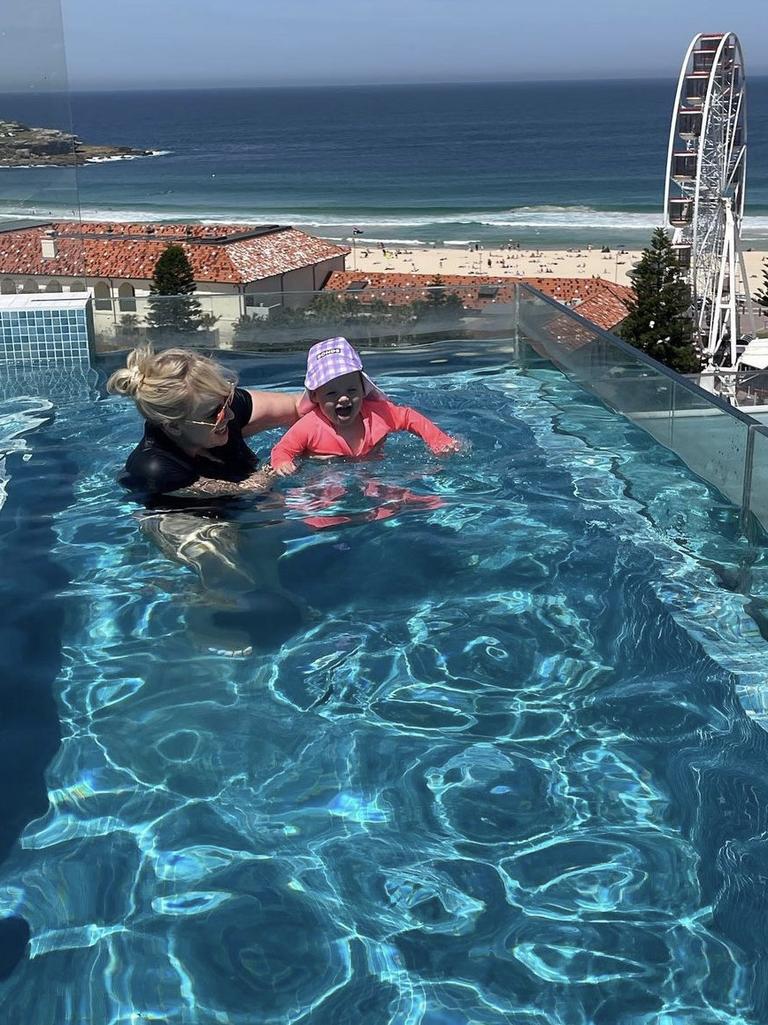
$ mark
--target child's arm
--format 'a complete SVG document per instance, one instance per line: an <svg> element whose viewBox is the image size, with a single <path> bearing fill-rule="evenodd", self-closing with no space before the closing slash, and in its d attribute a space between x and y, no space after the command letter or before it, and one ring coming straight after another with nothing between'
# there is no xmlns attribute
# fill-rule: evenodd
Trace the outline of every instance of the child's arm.
<svg viewBox="0 0 768 1025"><path fill-rule="evenodd" d="M283 436L272 449L270 457L270 463L273 470L280 476L285 476L295 472L297 468L295 460L307 450L310 434L307 423L308 417L304 417L292 426Z"/></svg>
<svg viewBox="0 0 768 1025"><path fill-rule="evenodd" d="M456 452L459 448L459 443L453 438L442 431L430 420L426 416L411 408L390 404L389 410L392 416L396 430L405 430L418 436L425 442L432 452L439 453Z"/></svg>

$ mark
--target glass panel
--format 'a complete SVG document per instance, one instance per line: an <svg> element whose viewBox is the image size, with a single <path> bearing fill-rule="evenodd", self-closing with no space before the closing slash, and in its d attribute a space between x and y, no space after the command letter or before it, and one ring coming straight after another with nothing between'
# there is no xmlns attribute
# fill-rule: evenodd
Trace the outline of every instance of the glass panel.
<svg viewBox="0 0 768 1025"><path fill-rule="evenodd" d="M0 128L0 219L2 231L14 226L19 231L26 221L55 224L63 220L80 219L75 161L83 161L85 155L78 153L73 130L66 71L62 17L59 0L7 0L3 5L3 30L0 34ZM37 273L54 276L82 274L82 246L78 239L69 239L57 232L44 241L37 232L23 236L14 239L14 249L21 254L29 267L35 266ZM0 274L9 269L0 266Z"/></svg>
<svg viewBox="0 0 768 1025"><path fill-rule="evenodd" d="M576 317L566 307L547 301L522 286L520 290L520 331L537 354L553 362L608 405L639 425L664 445L671 445L672 382L670 378L612 336Z"/></svg>
<svg viewBox="0 0 768 1025"><path fill-rule="evenodd" d="M335 292L313 292L198 294L187 297L151 297L136 290L135 309L126 312L118 295L109 296L108 286L97 287L94 317L98 349L122 349L146 341L156 346L192 345L249 351L304 348L321 338L343 335L355 345L387 347L455 341L457 356L467 349L467 342L493 341L496 353L510 357L516 355L515 303L489 303L480 308L469 304L477 301L477 289L413 290L366 290L364 296Z"/></svg>
<svg viewBox="0 0 768 1025"><path fill-rule="evenodd" d="M750 414L764 412L768 412L768 367L741 365L739 369L718 368L701 374L696 381L700 387L729 401L736 402L740 409Z"/></svg>
<svg viewBox="0 0 768 1025"><path fill-rule="evenodd" d="M745 417L739 417L728 407L716 402L699 389L677 381L675 385L672 430L672 448L692 470L711 483L733 503L742 506L748 435L751 421Z"/></svg>
<svg viewBox="0 0 768 1025"><path fill-rule="evenodd" d="M725 497L742 508L748 433L754 421L710 392L705 391L649 359L614 336L584 322L567 309L520 285L520 330L536 353L552 361L585 388L669 447L696 473L720 490Z"/></svg>
<svg viewBox="0 0 768 1025"><path fill-rule="evenodd" d="M753 428L754 439L752 457L752 468L747 507L747 511L752 513L765 530L768 530L768 429L764 426L757 426Z"/></svg>

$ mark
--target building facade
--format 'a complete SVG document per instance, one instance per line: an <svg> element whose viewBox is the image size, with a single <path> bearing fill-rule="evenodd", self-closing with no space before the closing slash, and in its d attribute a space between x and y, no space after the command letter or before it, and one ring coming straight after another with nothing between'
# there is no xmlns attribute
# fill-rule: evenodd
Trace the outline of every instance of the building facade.
<svg viewBox="0 0 768 1025"><path fill-rule="evenodd" d="M223 344L231 337L236 323L244 315L264 316L275 306L306 306L312 294L323 287L333 272L343 271L349 250L290 227L217 224L195 225L64 221L39 223L10 222L0 225L0 294L9 295L67 292L92 294L96 336L119 344L125 338L132 339L144 327L155 264L170 243L182 246L190 262L201 308Z"/></svg>

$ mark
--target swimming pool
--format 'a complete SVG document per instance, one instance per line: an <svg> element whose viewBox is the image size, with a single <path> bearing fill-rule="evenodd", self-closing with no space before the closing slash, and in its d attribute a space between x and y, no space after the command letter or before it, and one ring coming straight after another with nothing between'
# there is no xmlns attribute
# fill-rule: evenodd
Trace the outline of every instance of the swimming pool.
<svg viewBox="0 0 768 1025"><path fill-rule="evenodd" d="M540 362L518 368L488 348L473 356L379 354L368 365L394 399L411 403L472 444L468 455L437 461L412 437L391 438L382 463L309 467L279 487L285 502L237 503L212 521L171 523L215 569L223 556L303 611L304 623L286 637L263 611L267 649L245 658L219 653L257 614L230 574L215 582L216 617L192 571L170 560L115 483L114 472L138 436L135 412L89 386L52 408L38 400L7 400L0 409L7 447L8 498L0 513L9 607L4 628L3 754L9 808L0 869L0 913L29 923L30 950L0 986L6 1018L34 1025L113 1023L337 1023L420 1025L759 1022L768 1014L764 954L768 736L752 718L768 662L760 630L763 553L739 536L737 512L654 441ZM298 359L232 357L245 385L291 385L300 378Z"/></svg>

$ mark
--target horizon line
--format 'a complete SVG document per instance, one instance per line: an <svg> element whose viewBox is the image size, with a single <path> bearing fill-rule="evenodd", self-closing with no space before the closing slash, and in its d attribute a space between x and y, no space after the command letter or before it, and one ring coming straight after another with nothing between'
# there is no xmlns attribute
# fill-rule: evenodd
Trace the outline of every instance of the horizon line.
<svg viewBox="0 0 768 1025"><path fill-rule="evenodd" d="M664 82L675 81L679 74L675 72L668 75L655 74L651 75L633 74L611 77L550 78L412 81L296 83L223 84L200 83L181 85L167 85L159 84L150 86L134 84L103 86L73 86L67 89L55 90L32 90L27 86L0 87L0 95L42 95L68 92L73 94L92 93L113 93L132 92L137 93L211 91L238 91L324 89L409 88L420 87L443 88L460 86L477 87L500 85L528 85L601 84L635 82ZM768 71L751 74L747 80L768 78Z"/></svg>

